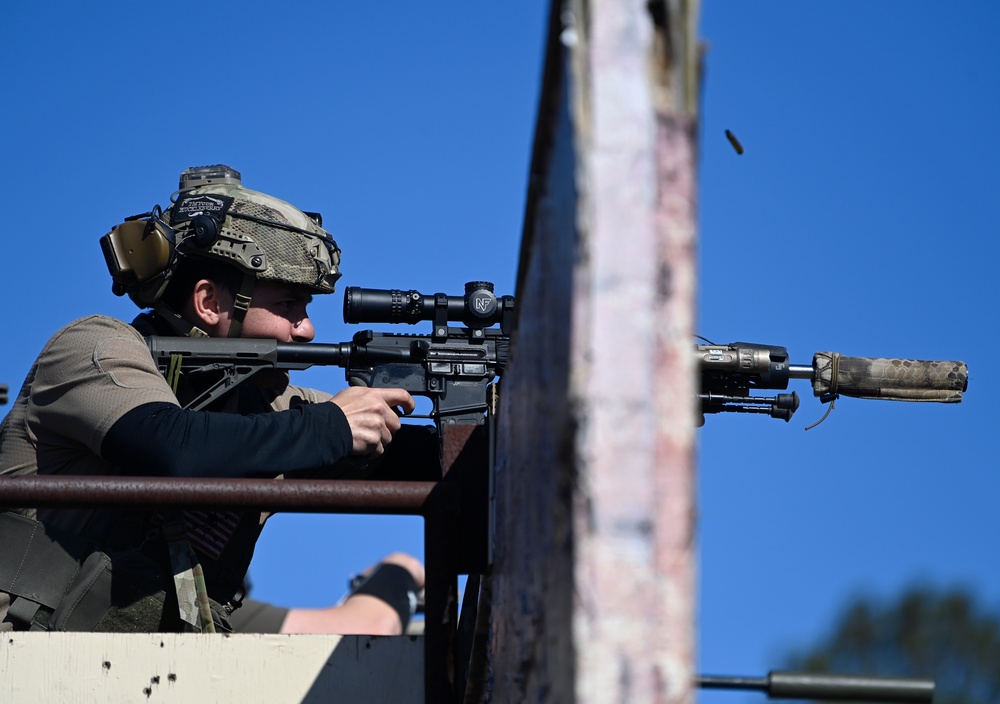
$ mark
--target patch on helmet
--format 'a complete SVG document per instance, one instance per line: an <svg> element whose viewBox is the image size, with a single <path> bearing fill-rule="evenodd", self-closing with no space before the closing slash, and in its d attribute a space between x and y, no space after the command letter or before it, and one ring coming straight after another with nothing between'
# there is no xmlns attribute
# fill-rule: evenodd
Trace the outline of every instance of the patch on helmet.
<svg viewBox="0 0 1000 704"><path fill-rule="evenodd" d="M215 194L203 194L187 193L179 196L177 200L170 208L170 217L171 225L175 225L181 222L185 222L200 214L207 214L222 222L234 201L233 197Z"/></svg>

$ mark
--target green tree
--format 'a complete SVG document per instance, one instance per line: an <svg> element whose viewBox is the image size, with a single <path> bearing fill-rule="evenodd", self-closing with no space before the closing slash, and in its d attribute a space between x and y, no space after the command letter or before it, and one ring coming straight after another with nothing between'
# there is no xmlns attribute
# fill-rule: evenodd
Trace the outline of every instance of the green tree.
<svg viewBox="0 0 1000 704"><path fill-rule="evenodd" d="M893 600L878 600L866 597L855 599L845 610L830 635L812 647L791 653L788 659L789 669L800 671L931 678L936 681L935 704L1000 704L1000 616L981 607L969 592L961 589L941 590L915 586Z"/></svg>

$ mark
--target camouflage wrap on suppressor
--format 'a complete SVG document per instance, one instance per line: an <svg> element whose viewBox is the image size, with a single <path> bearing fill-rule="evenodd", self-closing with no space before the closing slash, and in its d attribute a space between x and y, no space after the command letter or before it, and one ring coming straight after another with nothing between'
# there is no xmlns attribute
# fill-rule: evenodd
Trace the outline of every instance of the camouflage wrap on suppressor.
<svg viewBox="0 0 1000 704"><path fill-rule="evenodd" d="M814 395L819 397L825 394L839 394L858 398L906 401L922 401L948 403L960 403L968 381L968 368L964 362L952 361L930 361L878 358L849 357L832 352L821 352L814 355L813 364L814 371L813 384Z"/></svg>

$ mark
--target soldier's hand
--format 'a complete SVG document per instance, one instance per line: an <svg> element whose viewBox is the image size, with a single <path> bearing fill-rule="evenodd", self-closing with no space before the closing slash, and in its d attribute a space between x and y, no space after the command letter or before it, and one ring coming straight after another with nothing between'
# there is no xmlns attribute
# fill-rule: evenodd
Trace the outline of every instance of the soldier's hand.
<svg viewBox="0 0 1000 704"><path fill-rule="evenodd" d="M352 452L357 455L381 455L401 425L396 409L400 408L405 413L411 413L415 407L415 401L409 393L402 389L373 389L365 387L351 387L340 392L333 397L332 401L338 405L346 416L352 432L353 440Z"/></svg>

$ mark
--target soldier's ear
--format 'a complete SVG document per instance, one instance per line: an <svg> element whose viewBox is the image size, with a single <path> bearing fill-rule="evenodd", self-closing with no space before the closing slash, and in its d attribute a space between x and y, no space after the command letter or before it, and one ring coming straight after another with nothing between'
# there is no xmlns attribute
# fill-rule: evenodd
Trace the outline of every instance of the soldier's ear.
<svg viewBox="0 0 1000 704"><path fill-rule="evenodd" d="M220 328L227 327L231 319L233 307L233 298L226 288L211 279L200 279L194 285L189 302L190 312L194 320L189 321L204 329L212 336L224 335Z"/></svg>

